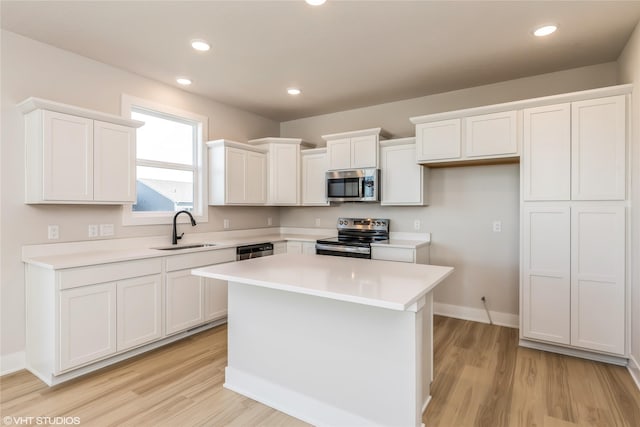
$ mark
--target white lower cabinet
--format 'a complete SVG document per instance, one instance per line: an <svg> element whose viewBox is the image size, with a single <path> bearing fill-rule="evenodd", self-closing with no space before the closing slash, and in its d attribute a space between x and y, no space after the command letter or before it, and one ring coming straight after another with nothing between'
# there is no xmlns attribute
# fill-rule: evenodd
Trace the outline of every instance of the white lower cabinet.
<svg viewBox="0 0 640 427"><path fill-rule="evenodd" d="M275 242L273 243L274 247L274 255L287 253L287 242L285 241L281 241L283 242Z"/></svg>
<svg viewBox="0 0 640 427"><path fill-rule="evenodd" d="M370 257L375 260L381 260L412 263L423 264L428 264L430 260L430 250L429 245L425 245L416 247L408 247L386 246L382 244L376 244L371 247L372 252Z"/></svg>
<svg viewBox="0 0 640 427"><path fill-rule="evenodd" d="M625 339L626 321L625 286L625 206L597 204L588 205L566 204L546 205L532 204L524 207L522 299L522 337L570 346L581 349L609 353L621 356L626 353Z"/></svg>
<svg viewBox="0 0 640 427"><path fill-rule="evenodd" d="M204 320L207 321L215 320L227 316L228 286L227 281L217 279L205 278L204 281Z"/></svg>
<svg viewBox="0 0 640 427"><path fill-rule="evenodd" d="M211 265L234 261L236 255L234 247L215 251L176 255L166 259L165 326L166 336L190 329L208 321L218 319L226 315L227 303L227 282L223 281L202 278L191 274L191 269Z"/></svg>
<svg viewBox="0 0 640 427"><path fill-rule="evenodd" d="M107 283L91 286L87 286L66 290L60 292L60 319L59 354L57 371L63 371L116 353L116 283Z"/></svg>
<svg viewBox="0 0 640 427"><path fill-rule="evenodd" d="M117 351L121 351L136 347L161 338L162 334L162 279L160 274L125 280L117 282Z"/></svg>
<svg viewBox="0 0 640 427"><path fill-rule="evenodd" d="M203 280L199 277L191 275L190 269L167 273L166 279L166 334L168 335L188 329L202 323L204 319L203 305L204 297L204 291Z"/></svg>
<svg viewBox="0 0 640 427"><path fill-rule="evenodd" d="M626 321L625 288L625 208L621 206L599 206L595 207L572 207L571 214L572 227L571 264L571 342L574 346L621 355L625 353L625 325Z"/></svg>
<svg viewBox="0 0 640 427"><path fill-rule="evenodd" d="M287 253L299 254L312 255L316 255L315 242L302 241L298 241L289 240L287 243Z"/></svg>
<svg viewBox="0 0 640 427"><path fill-rule="evenodd" d="M524 230L522 300L522 328L524 336L550 342L569 345L571 340L570 333L570 309L571 305L570 274L570 210L568 206L554 207L541 206L524 208Z"/></svg>
<svg viewBox="0 0 640 427"><path fill-rule="evenodd" d="M178 255L54 270L27 263L26 277L26 367L50 386L135 354L171 341L171 336L188 330L225 317L227 312L227 282L191 276L191 269L235 260L235 247Z"/></svg>

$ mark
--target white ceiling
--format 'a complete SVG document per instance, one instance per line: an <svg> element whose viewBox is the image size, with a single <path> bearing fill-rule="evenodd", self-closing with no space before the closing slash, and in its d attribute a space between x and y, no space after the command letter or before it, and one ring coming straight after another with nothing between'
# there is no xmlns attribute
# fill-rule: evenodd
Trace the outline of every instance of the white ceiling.
<svg viewBox="0 0 640 427"><path fill-rule="evenodd" d="M308 6L304 1L12 1L2 0L1 5L2 28L174 86L176 75L189 76L194 82L187 90L280 121L421 96L581 66L615 61L640 18L640 1L349 1L329 0L321 7ZM555 23L560 27L557 33L545 39L533 38L532 28L545 23ZM195 38L207 39L213 46L208 53L196 53L188 43ZM286 94L286 87L297 86L304 92L296 98Z"/></svg>

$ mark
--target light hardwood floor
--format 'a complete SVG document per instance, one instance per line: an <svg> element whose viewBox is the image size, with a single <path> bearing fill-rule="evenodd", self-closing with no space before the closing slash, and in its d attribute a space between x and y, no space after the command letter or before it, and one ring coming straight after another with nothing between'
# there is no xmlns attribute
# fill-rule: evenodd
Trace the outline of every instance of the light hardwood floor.
<svg viewBox="0 0 640 427"><path fill-rule="evenodd" d="M517 347L518 330L442 317L435 317L435 378L432 388L433 399L423 417L426 427L509 426L566 427L571 426L640 427L640 393L624 368ZM29 373L24 371L0 378L0 411L2 416L25 417L80 417L81 426L302 426L307 424L222 388L226 361L226 326L221 326L98 372L50 389Z"/></svg>

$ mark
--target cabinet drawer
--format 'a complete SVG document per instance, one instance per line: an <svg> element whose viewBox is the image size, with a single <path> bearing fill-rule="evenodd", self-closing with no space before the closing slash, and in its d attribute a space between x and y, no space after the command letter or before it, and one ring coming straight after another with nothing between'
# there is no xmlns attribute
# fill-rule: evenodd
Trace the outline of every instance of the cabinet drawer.
<svg viewBox="0 0 640 427"><path fill-rule="evenodd" d="M171 256L166 259L166 270L167 272L192 268L235 261L236 255L235 247L226 249L214 250Z"/></svg>
<svg viewBox="0 0 640 427"><path fill-rule="evenodd" d="M150 259L121 262L77 268L65 269L57 272L57 276L59 289L68 289L93 284L109 282L148 275L157 274L161 272L161 258Z"/></svg>
<svg viewBox="0 0 640 427"><path fill-rule="evenodd" d="M372 246L372 259L381 260L386 260L391 261L413 263L415 262L415 250L408 248L400 248L382 247Z"/></svg>

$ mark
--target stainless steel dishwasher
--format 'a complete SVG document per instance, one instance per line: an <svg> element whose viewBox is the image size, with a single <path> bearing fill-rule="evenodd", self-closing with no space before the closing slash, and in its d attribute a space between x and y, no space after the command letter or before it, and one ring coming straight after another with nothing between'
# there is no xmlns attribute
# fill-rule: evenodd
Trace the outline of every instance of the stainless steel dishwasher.
<svg viewBox="0 0 640 427"><path fill-rule="evenodd" d="M259 244L254 244L250 245L238 246L236 250L236 259L237 261L250 259L260 257L273 255L273 243L261 243Z"/></svg>

